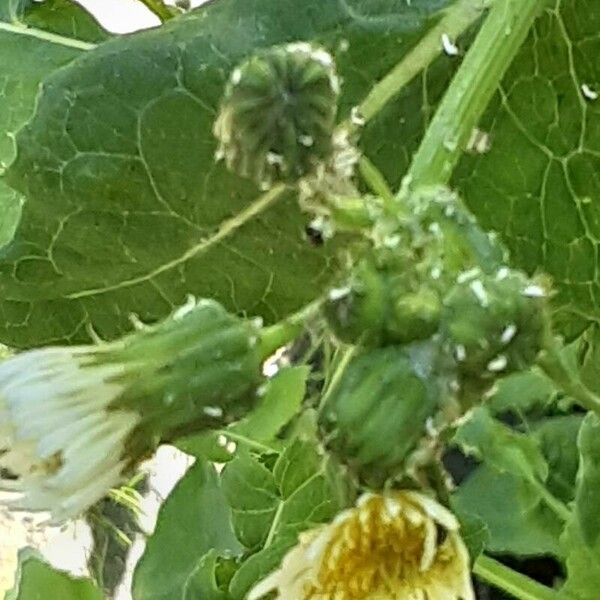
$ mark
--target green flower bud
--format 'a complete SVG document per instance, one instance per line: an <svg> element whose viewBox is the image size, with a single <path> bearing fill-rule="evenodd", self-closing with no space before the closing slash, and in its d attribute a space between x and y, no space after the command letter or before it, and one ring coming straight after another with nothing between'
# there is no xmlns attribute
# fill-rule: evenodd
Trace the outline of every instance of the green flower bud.
<svg viewBox="0 0 600 600"><path fill-rule="evenodd" d="M378 343L382 336L385 317L388 305L388 299L386 283L383 275L366 260L357 266L351 280L347 286L331 290L324 308L324 313L332 330L341 341L348 343Z"/></svg>
<svg viewBox="0 0 600 600"><path fill-rule="evenodd" d="M492 276L475 269L460 276L457 283L444 302L444 327L460 372L483 379L489 378L530 367L536 359L541 348L546 315L544 289L519 272L502 267Z"/></svg>
<svg viewBox="0 0 600 600"><path fill-rule="evenodd" d="M245 413L252 405L260 375L259 332L255 323L237 318L214 301L200 301L177 311L159 325L145 328L120 340L95 346L50 347L22 353L0 363L0 473L4 468L17 478L10 484L17 495L15 506L22 509L50 511L55 522L76 516L103 497L109 489L121 483L131 465L148 453L163 439L168 439L190 426L195 430L223 425Z"/></svg>
<svg viewBox="0 0 600 600"><path fill-rule="evenodd" d="M437 291L424 287L417 291L400 296L393 303L391 313L386 322L386 338L396 343L408 343L429 338L436 332L439 326L442 308L442 304Z"/></svg>
<svg viewBox="0 0 600 600"><path fill-rule="evenodd" d="M371 482L381 482L394 475L424 434L425 423L436 411L438 404L438 388L431 376L430 369L413 359L406 348L390 346L367 352L352 360L344 372L340 381L328 397L320 413L320 424L326 444L343 461Z"/></svg>
<svg viewBox="0 0 600 600"><path fill-rule="evenodd" d="M253 179L265 190L276 181L295 181L309 173L331 154L339 90L339 84L332 57L323 49L307 43L294 43L270 48L251 57L234 70L229 80L214 128L214 133L219 141L217 156L225 159L228 168L239 175Z"/></svg>

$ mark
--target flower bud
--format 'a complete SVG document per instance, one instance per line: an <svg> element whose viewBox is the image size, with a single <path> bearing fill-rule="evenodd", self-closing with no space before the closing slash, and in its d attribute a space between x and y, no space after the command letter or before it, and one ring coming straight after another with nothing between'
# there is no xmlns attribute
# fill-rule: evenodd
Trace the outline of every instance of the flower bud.
<svg viewBox="0 0 600 600"><path fill-rule="evenodd" d="M427 287L423 287L415 292L396 297L386 324L387 337L397 343L408 343L429 338L436 332L439 326L442 304L437 292Z"/></svg>
<svg viewBox="0 0 600 600"><path fill-rule="evenodd" d="M349 283L345 286L331 290L323 310L329 324L333 331L340 340L347 343L378 343L382 337L385 318L389 302L385 277L367 261L363 261L357 266Z"/></svg>
<svg viewBox="0 0 600 600"><path fill-rule="evenodd" d="M294 43L283 46L271 47L254 55L234 69L226 88L219 114L214 126L214 133L219 141L217 156L225 159L228 169L240 175L254 180L266 190L276 181L295 181L309 173L332 152L332 139L336 117L339 86L332 57L323 49L307 43Z"/></svg>
<svg viewBox="0 0 600 600"><path fill-rule="evenodd" d="M483 379L492 379L500 375L528 368L534 363L541 348L546 314L544 289L519 272L502 267L492 275L484 274L477 270L464 273L444 301L444 328L460 372Z"/></svg>
<svg viewBox="0 0 600 600"><path fill-rule="evenodd" d="M422 368L413 363L408 351L404 348L390 346L366 352L351 361L338 383L327 398L320 415L320 424L326 444L344 462L371 482L381 483L394 474L424 434L425 421L435 413L438 406L438 390L436 384Z"/></svg>
<svg viewBox="0 0 600 600"><path fill-rule="evenodd" d="M191 427L195 430L224 424L241 415L251 407L260 372L260 357L257 345L259 331L254 324L231 315L215 301L202 301L177 312L158 325L146 328L116 341L95 346L51 347L24 352L0 363L0 467L13 476L8 480L0 482L0 487L10 487L18 496L12 506L20 509L49 511L54 521L75 517L103 497L109 489L121 483L130 467L154 448L160 440L176 436L179 430Z"/></svg>

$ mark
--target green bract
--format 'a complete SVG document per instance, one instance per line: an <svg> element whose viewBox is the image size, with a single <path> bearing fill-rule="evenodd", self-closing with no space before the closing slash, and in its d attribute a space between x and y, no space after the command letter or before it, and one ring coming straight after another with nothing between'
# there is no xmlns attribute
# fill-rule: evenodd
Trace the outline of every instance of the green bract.
<svg viewBox="0 0 600 600"><path fill-rule="evenodd" d="M413 359L407 349L391 346L366 352L350 362L339 383L328 397L320 415L320 421L326 445L347 464L371 482L381 482L398 471L399 467L423 436L425 423L436 411L439 399L437 383L429 377L428 369Z"/></svg>
<svg viewBox="0 0 600 600"><path fill-rule="evenodd" d="M347 343L379 343L382 337L389 303L387 286L384 276L368 261L362 261L356 268L348 284L330 291L324 307L324 312L330 326L339 339Z"/></svg>
<svg viewBox="0 0 600 600"><path fill-rule="evenodd" d="M258 322L239 318L225 310L220 304L211 300L201 300L183 307L161 323L130 335L122 340L111 344L114 348L106 357L100 356L99 360L125 364L127 373L132 372L136 375L125 379L126 387L118 403L120 407L130 407L142 410L149 424L161 434L170 433L171 428L179 430L193 423L195 429L224 424L241 416L253 405L255 398L254 391L260 380L261 357L258 345L260 332Z"/></svg>
<svg viewBox="0 0 600 600"><path fill-rule="evenodd" d="M326 159L332 151L332 138L336 115L339 86L332 57L322 48L306 43L295 43L282 46L272 47L253 56L236 68L231 74L213 131L220 142L216 156L224 158L229 169L242 176L253 179L263 188L269 188L274 181L294 181L311 172L318 163Z"/></svg>
<svg viewBox="0 0 600 600"><path fill-rule="evenodd" d="M459 276L457 284L444 300L444 330L453 351L459 371L466 375L484 379L493 379L499 375L525 369L532 365L541 349L546 316L545 303L546 292L542 286L532 281L520 272L503 267L491 276L475 269Z"/></svg>

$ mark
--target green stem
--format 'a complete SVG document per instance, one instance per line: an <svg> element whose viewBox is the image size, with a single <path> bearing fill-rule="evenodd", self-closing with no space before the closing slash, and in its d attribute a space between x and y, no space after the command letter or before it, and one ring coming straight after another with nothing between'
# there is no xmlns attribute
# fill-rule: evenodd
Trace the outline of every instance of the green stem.
<svg viewBox="0 0 600 600"><path fill-rule="evenodd" d="M582 382L577 374L572 372L565 363L558 344L552 333L549 324L546 330L544 349L538 359L538 365L542 370L554 383L558 388L564 392L585 409L594 412L600 417L600 397L593 392Z"/></svg>
<svg viewBox="0 0 600 600"><path fill-rule="evenodd" d="M545 503L562 521L567 522L571 518L572 514L568 507L548 490L542 482L536 481L533 484Z"/></svg>
<svg viewBox="0 0 600 600"><path fill-rule="evenodd" d="M440 20L403 59L391 72L373 87L368 95L358 107L358 113L366 123L373 118L382 108L422 71L440 55L443 49L441 41L443 34L447 35L451 39L456 39L478 19L487 4L486 0L458 0L452 7L448 9ZM352 123L346 123L350 129L356 129L359 125Z"/></svg>
<svg viewBox="0 0 600 600"><path fill-rule="evenodd" d="M160 19L160 21L164 23L175 16L174 12L160 0L140 0L146 7Z"/></svg>
<svg viewBox="0 0 600 600"><path fill-rule="evenodd" d="M476 561L473 568L474 574L484 581L498 588L520 600L558 600L562 597L554 590L538 583L530 578L515 571L495 560L482 554Z"/></svg>
<svg viewBox="0 0 600 600"><path fill-rule="evenodd" d="M326 384L325 389L321 397L319 404L320 408L324 406L335 388L339 383L349 363L356 354L358 350L358 346L347 346L340 350L341 356L337 364L332 376Z"/></svg>
<svg viewBox="0 0 600 600"><path fill-rule="evenodd" d="M359 163L359 170L363 179L374 194L382 198L382 199L388 206L397 205L394 195L388 184L386 179L376 166L365 156L361 156Z"/></svg>
<svg viewBox="0 0 600 600"><path fill-rule="evenodd" d="M547 0L495 0L493 5L482 27L442 100L415 156L404 185L413 187L448 183L465 146L488 104L499 85L506 71L525 39L531 27Z"/></svg>
<svg viewBox="0 0 600 600"><path fill-rule="evenodd" d="M317 314L323 301L322 299L318 299L302 308L302 309L279 322L262 330L260 342L260 353L263 360L271 356L279 348L291 342L298 337L305 327L306 322Z"/></svg>

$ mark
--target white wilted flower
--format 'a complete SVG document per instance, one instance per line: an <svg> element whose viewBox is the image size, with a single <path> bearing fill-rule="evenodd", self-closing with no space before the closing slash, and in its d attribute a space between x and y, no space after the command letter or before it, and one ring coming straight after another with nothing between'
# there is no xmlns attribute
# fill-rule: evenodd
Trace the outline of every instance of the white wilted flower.
<svg viewBox="0 0 600 600"><path fill-rule="evenodd" d="M125 444L129 435L140 420L138 412L109 408L122 392L125 386L117 381L125 369L122 364L93 364L93 355L86 347L58 348L36 350L19 355L0 364L0 466L17 477L5 484L20 494L13 507L26 510L50 510L54 522L75 516L104 496L110 488L120 483L126 463Z"/></svg>
<svg viewBox="0 0 600 600"><path fill-rule="evenodd" d="M299 542L284 558L280 568L257 585L250 593L249 600L258 600L271 591L278 592L276 598L282 600L415 600L475 600L470 575L468 551L458 533L459 523L450 512L431 498L412 491L396 491L383 495L367 495L362 497L355 508L343 512L331 523L301 534Z"/></svg>
<svg viewBox="0 0 600 600"><path fill-rule="evenodd" d="M230 418L238 418L250 407L260 376L257 323L236 318L214 301L201 301L178 311L158 325L146 328L117 341L98 345L43 348L22 353L0 363L0 470L0 487L16 493L12 505L16 509L51 512L52 521L57 522L79 515L125 479L131 467L156 447L157 443L192 427L193 431L226 424Z"/></svg>

